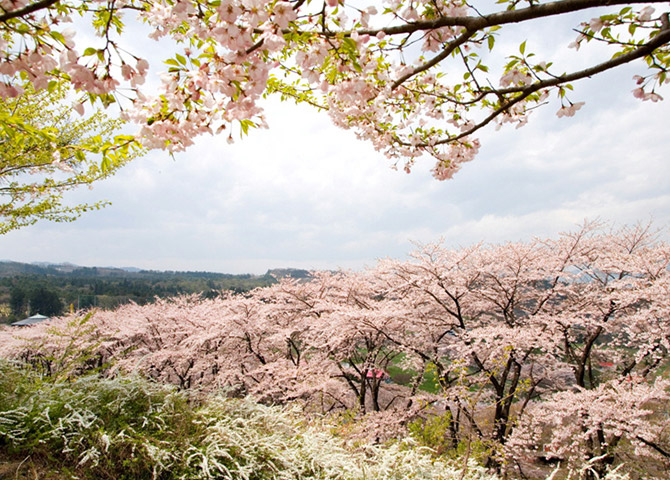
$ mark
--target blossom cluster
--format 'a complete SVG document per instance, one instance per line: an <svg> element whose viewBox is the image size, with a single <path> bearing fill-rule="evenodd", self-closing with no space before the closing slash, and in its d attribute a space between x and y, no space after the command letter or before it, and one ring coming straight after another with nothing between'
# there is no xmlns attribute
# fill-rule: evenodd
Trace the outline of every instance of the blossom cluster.
<svg viewBox="0 0 670 480"><path fill-rule="evenodd" d="M448 178L477 153L478 143L472 135L492 121L524 126L532 109L544 103L550 91L557 91L563 102L565 82L550 61L537 61L522 42L519 55L508 55L506 66L495 71L486 64L494 60L496 39L505 23L541 19L550 14L527 12L511 8L483 16L465 0L386 0L383 6L331 1L320 4L298 1L225 0L213 3L196 0L97 0L86 2L70 0L42 6L26 1L6 0L3 4L3 36L0 40L0 97L9 97L21 94L19 76L25 76L37 89L46 88L55 77L68 80L77 91L89 94L73 106L82 115L87 101L123 102L123 118L139 124L138 136L147 147L178 151L190 146L198 135L225 133L231 142L235 133L266 126L260 99L273 93L328 109L335 125L351 129L409 172L417 158L427 154L437 159L433 174L440 179ZM651 7L625 9L584 22L576 47L600 34L600 39L616 47L627 44L610 32L617 27L630 26L631 36L640 46L638 57L647 55L653 73L644 79L660 84L667 81L664 21ZM146 82L150 65L140 52L134 52L125 34L128 12L137 12L151 39L167 39L175 48L155 89L155 82ZM70 26L76 23L78 31L86 21L98 39L94 45L81 45ZM662 99L653 87L647 92L641 87L633 91L636 97L656 101ZM572 116L583 102L570 103L559 110L558 116ZM644 41L657 42L660 48L649 56L644 48ZM649 35L641 40L634 32L636 26L644 26Z"/></svg>

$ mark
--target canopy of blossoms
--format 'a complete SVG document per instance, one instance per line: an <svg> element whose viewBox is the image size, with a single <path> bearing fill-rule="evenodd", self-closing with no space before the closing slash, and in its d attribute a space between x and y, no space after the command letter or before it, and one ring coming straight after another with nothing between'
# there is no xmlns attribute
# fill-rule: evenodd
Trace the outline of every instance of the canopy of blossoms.
<svg viewBox="0 0 670 480"><path fill-rule="evenodd" d="M475 5L462 0L386 0L382 2L219 0L90 0L1 0L0 5L0 97L19 95L25 78L37 89L47 88L56 79L66 79L80 94L73 107L84 114L87 102L122 103L123 117L138 124L137 140L147 147L178 151L187 147L202 133L224 133L230 140L254 127L266 126L259 100L270 93L327 110L336 126L351 129L409 172L416 159L425 154L435 158L434 177L448 179L466 162L474 158L480 144L475 134L488 124L524 126L531 112L553 97L559 100L558 116L573 116L584 103L570 98L571 83L637 60L641 71L634 79L634 96L644 100L659 101L658 87L668 82L670 29L668 1L559 0L550 2L503 0L493 5ZM591 42L610 46L609 55L578 71L535 54L524 38L507 38L506 26L521 23L534 24L551 34L556 17L571 13L583 13L583 21L572 27L579 33L571 46L575 56ZM145 25L152 39L168 38L176 48L167 52L163 65L152 65L154 71L162 72L158 89L144 87L150 66L143 51L133 51L132 26L137 19ZM519 44L517 53L499 52L499 38Z"/></svg>

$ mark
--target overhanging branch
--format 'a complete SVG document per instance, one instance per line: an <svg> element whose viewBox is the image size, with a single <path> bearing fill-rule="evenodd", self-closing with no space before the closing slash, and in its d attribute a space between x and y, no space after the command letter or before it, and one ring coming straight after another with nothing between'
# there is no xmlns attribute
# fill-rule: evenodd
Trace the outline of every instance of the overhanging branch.
<svg viewBox="0 0 670 480"><path fill-rule="evenodd" d="M536 5L518 10L507 10L483 16L444 16L434 20L413 22L409 22L405 24L377 29L356 30L360 34L376 35L381 32L389 35L413 33L419 31L426 31L449 26L461 26L473 31L493 26L515 23L541 18L554 16L593 8L620 5L662 3L667 3L667 0L565 0Z"/></svg>
<svg viewBox="0 0 670 480"><path fill-rule="evenodd" d="M497 117L505 112L537 91L593 76L651 54L654 50L670 42L670 29L660 31L651 41L634 50L589 68L554 78L541 81L522 87L487 91L486 94L502 94L517 93L521 94L504 103L486 118L471 128L458 135L442 139L430 144L419 144L420 147L445 144L455 142L473 133L487 125Z"/></svg>
<svg viewBox="0 0 670 480"><path fill-rule="evenodd" d="M410 78L433 67L445 59L455 50L473 36L476 32L468 30L462 34L455 40L449 43L443 51L434 58L405 75L396 80L391 87L392 91Z"/></svg>
<svg viewBox="0 0 670 480"><path fill-rule="evenodd" d="M0 22L6 22L11 19L23 17L37 11L48 8L56 3L60 0L41 0L25 7L14 11L6 12L0 16Z"/></svg>

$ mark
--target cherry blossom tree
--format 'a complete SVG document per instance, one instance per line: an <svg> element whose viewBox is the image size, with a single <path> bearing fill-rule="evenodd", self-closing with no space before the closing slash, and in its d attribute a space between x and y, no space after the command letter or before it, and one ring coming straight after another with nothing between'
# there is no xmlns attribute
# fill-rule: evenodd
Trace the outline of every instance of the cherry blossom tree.
<svg viewBox="0 0 670 480"><path fill-rule="evenodd" d="M668 381L657 378L659 366L668 366L670 305L667 288L670 251L667 244L656 242L648 227L640 226L606 234L593 232L593 226L586 226L553 242L547 240L449 251L434 245L423 248L411 262L388 261L380 272L394 288L399 301L406 302L414 317L408 323L415 335L395 341L435 369L452 418L451 433L454 445L474 434L492 447L489 465L500 465L510 438L516 435L518 425L528 425L526 415L536 418L534 431L549 419L570 431L553 428L544 434L567 449L558 454L559 458L569 449L573 463L592 462L593 474L602 476L607 467L617 460L616 445L630 442L645 447L648 454L668 462L667 450L656 442L662 437L651 412L640 407L668 401ZM594 408L581 411L582 430L574 421L575 408L590 402ZM612 417L617 410L625 416L604 422L602 415L608 402ZM542 437L537 435L524 446L536 449ZM645 388L623 388L632 382ZM520 432L512 443L522 445ZM623 412L640 412L630 417ZM573 438L578 430L580 441Z"/></svg>
<svg viewBox="0 0 670 480"><path fill-rule="evenodd" d="M648 381L641 376L605 382L592 389L579 389L557 392L539 408L533 408L525 421L520 423L508 446L515 457L536 453L528 445L541 445L544 458L550 461L561 461L574 471L583 471L586 478L595 479L605 476L609 468L617 462L626 461L630 467L643 469L651 478L654 470L667 471L669 460L667 424L660 418L667 409L669 381L658 378L654 381Z"/></svg>
<svg viewBox="0 0 670 480"><path fill-rule="evenodd" d="M244 374L247 391L278 401L301 399L325 412L335 409L354 409L360 412L386 410L409 394L405 390L388 386L386 370L401 352L373 325L384 325L394 319L388 300L381 297L374 277L363 273L337 273L319 272L308 282L286 279L273 286L257 290L247 298L234 300L240 303L239 320L235 321L235 351L242 352L249 357Z"/></svg>
<svg viewBox="0 0 670 480"><path fill-rule="evenodd" d="M0 48L0 97L18 96L23 88L19 78L27 78L37 90L45 88L53 78L65 79L80 93L73 106L82 113L88 103L122 103L123 117L139 124L137 136L146 147L179 151L190 145L199 134L224 132L232 142L235 135L266 125L260 100L271 93L328 111L336 126L350 128L409 172L416 159L425 154L435 158L434 177L446 179L477 154L479 131L490 124L524 126L533 110L557 98L558 117L575 115L584 102L571 96L572 83L634 62L640 68L632 83L634 97L654 102L661 100L660 87L668 81L670 26L667 1L558 0L549 2L508 0L478 6L462 0L388 0L380 2L319 1L197 0L33 0L5 0L0 3L0 23L3 33ZM520 24L536 25L552 36L558 18L568 14L583 15L572 27L578 34L571 46L577 56L594 44L609 46L609 53L582 69L571 70L570 64L537 54L525 38L507 38L509 25ZM150 68L144 52L133 51L130 15L137 16L154 39L168 38L177 48L166 59L158 90L143 87ZM98 40L86 45L78 44L72 25L89 25ZM500 43L517 43L518 51L505 51Z"/></svg>

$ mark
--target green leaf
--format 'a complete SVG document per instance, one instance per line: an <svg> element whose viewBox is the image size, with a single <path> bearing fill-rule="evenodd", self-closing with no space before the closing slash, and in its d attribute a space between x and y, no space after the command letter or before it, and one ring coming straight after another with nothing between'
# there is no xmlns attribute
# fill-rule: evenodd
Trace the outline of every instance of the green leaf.
<svg viewBox="0 0 670 480"><path fill-rule="evenodd" d="M253 121L249 120L242 120L238 123L240 123L241 131L241 135L248 135L249 128L254 127L256 127L256 125Z"/></svg>
<svg viewBox="0 0 670 480"><path fill-rule="evenodd" d="M31 33L32 29L26 24L24 23L20 23L16 28L15 26L16 31L20 34L24 35L30 33Z"/></svg>
<svg viewBox="0 0 670 480"><path fill-rule="evenodd" d="M345 51L349 54L350 54L357 51L357 45L355 41L351 38L349 37L345 37L342 42L342 46Z"/></svg>
<svg viewBox="0 0 670 480"><path fill-rule="evenodd" d="M519 63L519 60L515 57L506 65L505 70L505 71L509 71Z"/></svg>
<svg viewBox="0 0 670 480"><path fill-rule="evenodd" d="M51 31L50 34L52 38L63 44L67 43L66 42L65 38L60 32L56 31Z"/></svg>

